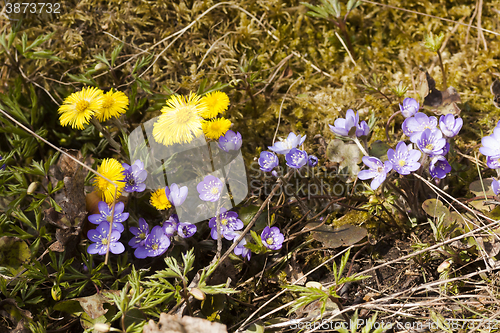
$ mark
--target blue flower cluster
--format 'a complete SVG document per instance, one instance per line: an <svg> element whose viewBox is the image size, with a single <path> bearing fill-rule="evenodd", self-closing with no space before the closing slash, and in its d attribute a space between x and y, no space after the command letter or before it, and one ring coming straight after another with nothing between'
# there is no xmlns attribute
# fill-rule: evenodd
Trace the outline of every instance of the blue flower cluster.
<svg viewBox="0 0 500 333"><path fill-rule="evenodd" d="M407 145L404 141L400 141L395 149L389 149L387 153L388 161L383 162L376 157L364 156L361 161L369 168L359 172L358 177L363 180L373 179L370 185L373 190L377 189L386 179L388 173L393 170L402 175L407 175L418 170L423 165L428 165L428 169L432 178L445 178L447 173L451 172L451 167L445 157L450 148L449 140L458 134L463 124L463 120L451 114L441 116L439 120L439 128L437 117L429 116L419 111L419 104L414 98L406 98L400 106L401 113L406 118L402 125L403 133L410 138L411 144ZM360 136L368 134L368 130L364 130L364 123L358 124L360 118L352 110L348 110L346 119L337 119L334 126L330 126L330 130L339 135L351 137L355 140ZM414 143L419 150L413 149ZM500 158L500 149L498 149L498 158ZM498 134L500 139L500 128Z"/></svg>
<svg viewBox="0 0 500 333"><path fill-rule="evenodd" d="M307 164L312 167L316 166L318 162L318 158L313 155L308 156L306 151L298 149L297 147L303 144L307 136L295 135L292 131L286 139L277 142L272 146L267 147L274 152L265 151L261 152L258 162L261 170L268 172L272 171L275 176L278 174L272 170L279 165L279 159L276 154L285 155L286 165L295 169L299 169Z"/></svg>
<svg viewBox="0 0 500 333"><path fill-rule="evenodd" d="M486 156L487 160L487 166L492 169L500 169L500 120L494 129L492 134L488 136L482 138L482 145L479 149L480 153ZM492 189L497 196L500 192L500 184L499 180L494 179L492 183Z"/></svg>

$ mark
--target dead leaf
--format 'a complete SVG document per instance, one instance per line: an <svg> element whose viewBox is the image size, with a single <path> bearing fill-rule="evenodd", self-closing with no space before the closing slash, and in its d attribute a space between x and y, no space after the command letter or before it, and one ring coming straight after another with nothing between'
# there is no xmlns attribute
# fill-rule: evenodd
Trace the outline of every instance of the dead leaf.
<svg viewBox="0 0 500 333"><path fill-rule="evenodd" d="M443 115L450 114L459 115L461 111L457 104L457 103L461 103L461 98L457 91L454 87L448 87L445 91L440 91L435 88L435 80L426 72L419 75L419 94L424 100L423 105L431 107L431 111L438 115Z"/></svg>
<svg viewBox="0 0 500 333"><path fill-rule="evenodd" d="M108 310L104 309L103 304L109 302L101 293L93 294L95 295L84 297L72 299L79 302L84 311L93 319L95 319L105 314Z"/></svg>
<svg viewBox="0 0 500 333"><path fill-rule="evenodd" d="M336 248L342 246L349 246L354 244L358 242L364 238L367 234L367 230L361 227L356 226L348 224L341 226L337 227L333 227L329 225L324 225L318 228L311 232L313 238L321 242L324 247L332 248ZM305 230L313 228L319 225L321 223L313 222L306 225Z"/></svg>
<svg viewBox="0 0 500 333"><path fill-rule="evenodd" d="M180 318L176 316L166 314L167 313L161 313L158 325L151 319L148 324L144 326L143 333L201 333L199 332L208 333L228 333L225 325L215 322L211 322L205 319L187 316L182 317Z"/></svg>

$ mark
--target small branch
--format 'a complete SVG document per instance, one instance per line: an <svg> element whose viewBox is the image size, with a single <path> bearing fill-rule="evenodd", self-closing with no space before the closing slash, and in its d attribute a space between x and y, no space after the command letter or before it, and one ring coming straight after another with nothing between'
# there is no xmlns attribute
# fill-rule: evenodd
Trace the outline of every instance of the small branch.
<svg viewBox="0 0 500 333"><path fill-rule="evenodd" d="M354 137L353 140L361 151L365 156L369 156L369 155L366 151L357 137Z"/></svg>

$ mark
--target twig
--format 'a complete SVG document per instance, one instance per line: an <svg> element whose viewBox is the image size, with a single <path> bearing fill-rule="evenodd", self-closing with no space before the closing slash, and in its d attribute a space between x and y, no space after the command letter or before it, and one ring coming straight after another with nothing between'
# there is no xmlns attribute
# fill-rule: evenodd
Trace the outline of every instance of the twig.
<svg viewBox="0 0 500 333"><path fill-rule="evenodd" d="M350 59L355 66L357 66L357 65L351 54L350 50L349 49L344 42L340 35L335 31L335 34L336 36L339 40L347 52Z"/></svg>

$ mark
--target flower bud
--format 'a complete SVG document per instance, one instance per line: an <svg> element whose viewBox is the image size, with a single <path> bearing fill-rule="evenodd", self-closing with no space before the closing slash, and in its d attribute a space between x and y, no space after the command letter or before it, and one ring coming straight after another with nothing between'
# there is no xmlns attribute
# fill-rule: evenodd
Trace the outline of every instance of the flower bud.
<svg viewBox="0 0 500 333"><path fill-rule="evenodd" d="M194 298L201 301L205 300L205 293L199 289L197 288L191 288L189 292Z"/></svg>
<svg viewBox="0 0 500 333"><path fill-rule="evenodd" d="M100 63L96 64L96 65L94 69L96 71L101 71L107 69L107 65L106 65L103 63Z"/></svg>
<svg viewBox="0 0 500 333"><path fill-rule="evenodd" d="M61 289L58 284L54 284L52 288L51 289L51 294L52 298L56 301L59 301L61 298L62 293Z"/></svg>
<svg viewBox="0 0 500 333"><path fill-rule="evenodd" d="M101 323L96 323L94 326L94 330L104 333L106 333L110 331L110 326L109 324Z"/></svg>
<svg viewBox="0 0 500 333"><path fill-rule="evenodd" d="M321 283L314 281L310 281L306 283L306 287L310 288L314 288L319 289L321 290L323 287Z"/></svg>
<svg viewBox="0 0 500 333"><path fill-rule="evenodd" d="M36 182L32 182L29 186L27 190L27 194L30 195L35 191L36 191L37 187L38 187L38 183Z"/></svg>

